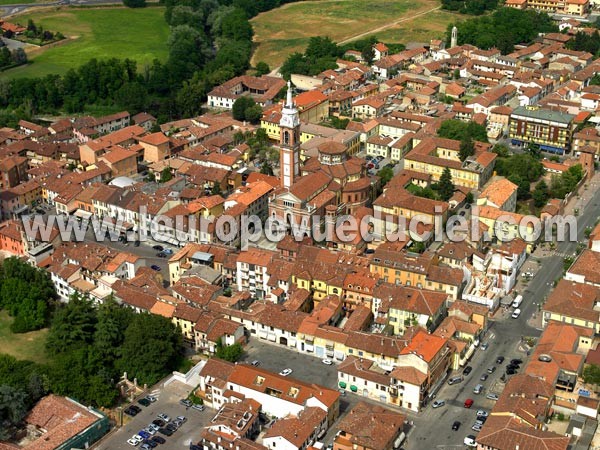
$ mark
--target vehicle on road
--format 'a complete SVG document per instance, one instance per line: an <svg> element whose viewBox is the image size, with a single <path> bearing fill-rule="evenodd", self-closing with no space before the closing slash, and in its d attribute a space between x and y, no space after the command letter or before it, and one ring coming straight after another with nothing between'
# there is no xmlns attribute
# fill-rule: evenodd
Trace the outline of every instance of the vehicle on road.
<svg viewBox="0 0 600 450"><path fill-rule="evenodd" d="M151 439L151 441L153 441L159 444L165 444L166 442L166 441L163 437L159 436L153 436Z"/></svg>
<svg viewBox="0 0 600 450"><path fill-rule="evenodd" d="M182 424L186 422L187 422L187 418L184 416L177 416L176 419L178 421L182 423Z"/></svg>
<svg viewBox="0 0 600 450"><path fill-rule="evenodd" d="M253 366L258 366L260 365L260 361L256 360L253 360L250 364Z"/></svg>
<svg viewBox="0 0 600 450"><path fill-rule="evenodd" d="M147 407L152 403L145 397L138 400L138 403L145 407Z"/></svg>
<svg viewBox="0 0 600 450"><path fill-rule="evenodd" d="M483 410L477 410L476 415L478 417L488 417L489 415L489 413L487 411Z"/></svg>
<svg viewBox="0 0 600 450"><path fill-rule="evenodd" d="M328 365L332 365L333 363L333 361L329 359L323 359L322 362L323 364Z"/></svg>
<svg viewBox="0 0 600 450"><path fill-rule="evenodd" d="M471 408L474 403L473 399L468 398L468 399L465 400L464 405L465 408Z"/></svg>
<svg viewBox="0 0 600 450"><path fill-rule="evenodd" d="M172 436L174 432L165 427L163 427L159 429L159 433L160 433L166 436Z"/></svg>
<svg viewBox="0 0 600 450"><path fill-rule="evenodd" d="M480 381L486 381L489 375L487 373L483 373L480 378Z"/></svg>
<svg viewBox="0 0 600 450"><path fill-rule="evenodd" d="M472 366L466 366L464 370L463 371L463 375L467 375L470 374L473 369Z"/></svg>
<svg viewBox="0 0 600 450"><path fill-rule="evenodd" d="M205 410L205 406L203 405L198 404L194 404L192 407L192 409L195 409L199 411L203 411Z"/></svg>
<svg viewBox="0 0 600 450"><path fill-rule="evenodd" d="M514 310L511 316L513 319L517 319L520 315L521 314L521 310L518 308Z"/></svg>
<svg viewBox="0 0 600 450"><path fill-rule="evenodd" d="M482 428L481 425L477 424L474 424L471 429L474 431L479 432L480 432Z"/></svg>
<svg viewBox="0 0 600 450"><path fill-rule="evenodd" d="M492 393L488 393L490 394L486 395L486 398L494 401L498 401L499 399L499 398L498 394Z"/></svg>
<svg viewBox="0 0 600 450"><path fill-rule="evenodd" d="M290 368L286 368L279 372L279 375L283 376L287 376L291 374L294 371Z"/></svg>
<svg viewBox="0 0 600 450"><path fill-rule="evenodd" d="M151 269L152 269L156 271L161 271L161 268L157 265L151 265Z"/></svg>
<svg viewBox="0 0 600 450"><path fill-rule="evenodd" d="M138 437L139 436L143 439L141 440L147 439L151 437L150 433L144 430L140 430L138 433Z"/></svg>
<svg viewBox="0 0 600 450"><path fill-rule="evenodd" d="M167 255L172 255L174 253L172 249L170 248L166 248L162 251Z"/></svg>
<svg viewBox="0 0 600 450"><path fill-rule="evenodd" d="M158 428L165 427L163 426L167 423L161 419L156 419L152 421L152 424L158 427Z"/></svg>
<svg viewBox="0 0 600 450"><path fill-rule="evenodd" d="M496 358L496 363L498 364L502 364L504 361L506 359L502 356L498 356L497 360Z"/></svg>
<svg viewBox="0 0 600 450"><path fill-rule="evenodd" d="M455 384L460 383L463 381L463 377L461 376L457 376L453 377L448 380L448 384L451 385Z"/></svg>
<svg viewBox="0 0 600 450"><path fill-rule="evenodd" d="M138 247L140 246L140 242L141 241L137 240L135 241L134 242L134 247Z"/></svg>
<svg viewBox="0 0 600 450"><path fill-rule="evenodd" d="M156 255L156 257L161 258L165 258L167 256L166 253L162 252L158 252Z"/></svg>
<svg viewBox="0 0 600 450"><path fill-rule="evenodd" d="M492 366L488 368L487 371L489 374L493 374L495 372L496 368L495 366Z"/></svg>
<svg viewBox="0 0 600 450"><path fill-rule="evenodd" d="M160 245L154 245L152 248L155 250L159 251L163 251L165 249Z"/></svg>
<svg viewBox="0 0 600 450"><path fill-rule="evenodd" d="M474 387L473 392L475 394L481 394L483 391L483 385L479 384L478 384Z"/></svg>
<svg viewBox="0 0 600 450"><path fill-rule="evenodd" d="M149 400L152 404L153 403L157 401L157 398L155 396L151 395L147 395L145 398Z"/></svg>
<svg viewBox="0 0 600 450"><path fill-rule="evenodd" d="M131 417L135 417L138 413L130 407L124 410L124 414L129 415Z"/></svg>
<svg viewBox="0 0 600 450"><path fill-rule="evenodd" d="M489 348L489 344L490 343L486 342L481 345L481 350L485 351L486 350Z"/></svg>
<svg viewBox="0 0 600 450"><path fill-rule="evenodd" d="M476 439L474 435L469 435L465 437L463 442L464 444L465 445L469 447L476 447L477 445L475 438Z"/></svg>
<svg viewBox="0 0 600 450"><path fill-rule="evenodd" d="M437 408L441 407L445 405L445 401L443 400L434 400L432 404L433 409L434 408Z"/></svg>
<svg viewBox="0 0 600 450"><path fill-rule="evenodd" d="M519 307L523 301L523 297L522 295L518 295L513 301L511 306L514 308L519 308Z"/></svg>
<svg viewBox="0 0 600 450"><path fill-rule="evenodd" d="M520 359L515 358L510 360L510 364L517 365L518 365L523 363L524 362Z"/></svg>
<svg viewBox="0 0 600 450"><path fill-rule="evenodd" d="M181 399L179 402L182 406L190 407L194 404L188 399Z"/></svg>
<svg viewBox="0 0 600 450"><path fill-rule="evenodd" d="M454 423L452 425L452 430L456 431L460 428L461 424L461 422L459 421L454 421Z"/></svg>

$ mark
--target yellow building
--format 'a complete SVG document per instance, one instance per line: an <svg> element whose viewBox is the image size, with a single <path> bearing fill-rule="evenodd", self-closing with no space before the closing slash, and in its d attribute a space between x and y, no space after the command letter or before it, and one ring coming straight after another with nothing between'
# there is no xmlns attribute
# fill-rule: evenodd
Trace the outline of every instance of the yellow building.
<svg viewBox="0 0 600 450"><path fill-rule="evenodd" d="M433 181L438 181L445 169L449 167L452 177L452 181L455 185L475 189L481 189L492 175L497 155L489 151L491 145L478 142L475 142L475 154L462 163L459 158L460 142L455 140L432 137L421 139L413 139L414 148L405 156L404 168L425 174L430 174Z"/></svg>

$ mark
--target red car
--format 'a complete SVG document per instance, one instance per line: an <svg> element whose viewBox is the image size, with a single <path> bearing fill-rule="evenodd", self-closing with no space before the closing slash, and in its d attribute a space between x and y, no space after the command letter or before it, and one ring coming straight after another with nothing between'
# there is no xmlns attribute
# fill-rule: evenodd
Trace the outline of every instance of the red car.
<svg viewBox="0 0 600 450"><path fill-rule="evenodd" d="M468 399L465 400L464 405L465 408L471 408L474 403L473 399L468 398Z"/></svg>

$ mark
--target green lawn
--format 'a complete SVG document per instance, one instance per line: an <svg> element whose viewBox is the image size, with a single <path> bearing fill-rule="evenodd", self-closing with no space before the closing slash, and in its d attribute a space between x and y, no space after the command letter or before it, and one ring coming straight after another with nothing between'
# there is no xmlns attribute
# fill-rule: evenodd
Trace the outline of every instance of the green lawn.
<svg viewBox="0 0 600 450"><path fill-rule="evenodd" d="M263 13L252 19L257 47L253 61L265 61L274 67L284 61L290 52L304 50L310 36L326 35L338 42L419 13L439 6L439 2L435 0L313 0L287 4L279 8ZM405 36L398 42L405 42L412 40L410 36Z"/></svg>
<svg viewBox="0 0 600 450"><path fill-rule="evenodd" d="M59 31L71 39L51 48L36 48L27 50L31 64L4 72L0 77L28 77L41 76L53 73L64 73L70 68L75 68L93 58L128 58L136 60L140 68L150 63L156 58L163 60L167 58L167 41L169 33L168 26L163 18L164 7L152 7L140 9L133 9L118 7L87 9L63 8L19 16L11 19L15 22L25 25L30 18L47 29L55 32Z"/></svg>
<svg viewBox="0 0 600 450"><path fill-rule="evenodd" d="M46 329L27 333L15 334L11 332L10 327L13 320L5 311L0 311L0 353L10 354L18 359L24 360L28 360L40 363L46 363L47 361L45 350L45 343L48 330Z"/></svg>

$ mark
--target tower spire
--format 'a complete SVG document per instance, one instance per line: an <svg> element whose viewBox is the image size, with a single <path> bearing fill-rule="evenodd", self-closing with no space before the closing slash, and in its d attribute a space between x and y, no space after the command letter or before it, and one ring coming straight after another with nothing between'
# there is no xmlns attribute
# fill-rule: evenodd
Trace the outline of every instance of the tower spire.
<svg viewBox="0 0 600 450"><path fill-rule="evenodd" d="M288 107L292 107L293 105L292 94L291 81L288 81L287 84L287 95L286 106Z"/></svg>

